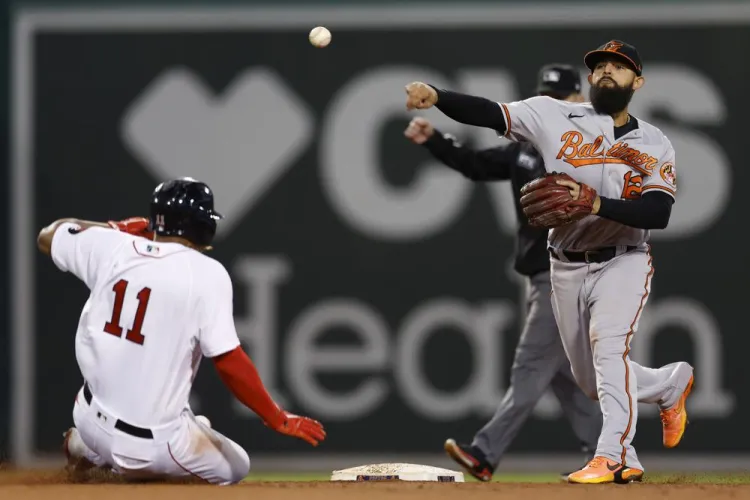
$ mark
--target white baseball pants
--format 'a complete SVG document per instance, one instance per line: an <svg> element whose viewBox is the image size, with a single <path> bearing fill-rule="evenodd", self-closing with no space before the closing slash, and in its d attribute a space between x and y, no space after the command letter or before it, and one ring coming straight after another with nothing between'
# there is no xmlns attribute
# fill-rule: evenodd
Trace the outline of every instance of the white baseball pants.
<svg viewBox="0 0 750 500"><path fill-rule="evenodd" d="M212 484L225 485L238 483L248 475L250 467L249 455L237 444L221 434L197 421L189 407L174 422L158 427L151 427L152 439L133 436L114 427L118 418L101 405L94 394L89 405L82 388L77 396L73 411L73 418L84 445L83 457L99 467L111 467L114 472L133 479L174 478L193 476Z"/></svg>

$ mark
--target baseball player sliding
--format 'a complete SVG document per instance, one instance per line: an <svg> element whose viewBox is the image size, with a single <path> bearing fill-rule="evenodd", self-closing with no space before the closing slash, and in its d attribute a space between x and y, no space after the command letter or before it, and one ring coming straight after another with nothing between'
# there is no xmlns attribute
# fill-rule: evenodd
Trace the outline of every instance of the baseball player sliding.
<svg viewBox="0 0 750 500"><path fill-rule="evenodd" d="M118 222L100 223L68 219L58 220L42 230L37 238L40 251L50 256L60 270L74 274L92 291L82 311L75 339L76 358L85 381L76 398L73 411L75 426L66 433L64 448L71 464L79 470L97 466L134 479L194 476L209 483L224 485L237 483L247 475L250 465L248 455L240 446L196 418L188 406L189 393L203 355L212 359L223 383L272 430L304 440L315 446L327 436L320 422L283 411L267 393L255 367L241 347L233 322L233 291L230 276L220 263L204 254L212 242L220 215L214 211L213 195L208 186L188 177L161 183L152 194L150 219L134 218Z"/></svg>
<svg viewBox="0 0 750 500"><path fill-rule="evenodd" d="M461 444L450 438L443 445L448 455L481 481L489 481L506 451L545 391L550 387L559 401L583 450L587 461L592 458L602 421L600 409L576 384L563 348L552 310L549 255L547 251L548 229L531 227L528 223L520 202L522 186L545 173L545 168L541 156L530 144L516 142L476 151L459 144L449 135L440 133L425 118L414 118L405 131L406 137L429 150L435 157L473 181L510 181L515 197L516 214L519 224L516 245L515 270L526 278L528 314L517 346L511 373L511 383L494 416L475 436L471 444ZM537 93L571 102L583 102L579 71L570 65L550 64L541 68L538 74Z"/></svg>
<svg viewBox="0 0 750 500"><path fill-rule="evenodd" d="M644 85L641 59L634 46L614 39L585 55L584 62L589 69L590 103L570 103L542 96L502 105L487 99L439 89L417 81L406 86L408 110L436 107L457 122L493 129L514 141L528 141L541 153L548 174L522 187L521 204L532 226L550 228L548 246L550 254L553 310L575 379L585 393L599 401L604 419L594 458L584 467L568 476L571 483L604 483L641 481L644 471L632 443L636 431L638 402L658 404L663 428L663 443L668 449L678 445L683 436L688 417L684 406L693 384L693 367L682 361L656 369L641 366L629 359L630 344L649 294L654 270L648 244L649 230L666 228L677 189L674 147L657 127L628 114L628 105L634 93Z"/></svg>

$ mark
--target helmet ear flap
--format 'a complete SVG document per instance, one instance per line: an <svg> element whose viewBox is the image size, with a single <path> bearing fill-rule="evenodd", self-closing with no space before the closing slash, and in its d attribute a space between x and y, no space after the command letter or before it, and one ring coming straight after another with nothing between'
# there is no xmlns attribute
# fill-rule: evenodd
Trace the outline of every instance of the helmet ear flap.
<svg viewBox="0 0 750 500"><path fill-rule="evenodd" d="M195 220L185 232L184 236L193 243L200 246L207 246L211 244L215 235L217 227L216 221L210 218L207 219L201 218Z"/></svg>

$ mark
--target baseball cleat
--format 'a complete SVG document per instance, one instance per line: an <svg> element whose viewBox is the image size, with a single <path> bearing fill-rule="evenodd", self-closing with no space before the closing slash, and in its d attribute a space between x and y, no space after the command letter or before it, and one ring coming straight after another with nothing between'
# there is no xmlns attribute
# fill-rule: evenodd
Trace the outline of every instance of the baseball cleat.
<svg viewBox="0 0 750 500"><path fill-rule="evenodd" d="M64 439L62 449L68 463L69 464L79 459L81 455L78 449L78 443L80 440L80 435L78 431L75 427L72 427L62 434Z"/></svg>
<svg viewBox="0 0 750 500"><path fill-rule="evenodd" d="M88 459L84 458L84 444L76 427L72 427L63 434L64 439L62 449L67 461L66 470L70 473L79 473L95 467Z"/></svg>
<svg viewBox="0 0 750 500"><path fill-rule="evenodd" d="M487 482L492 479L494 468L489 464L481 451L475 447L471 446L457 444L454 439L448 439L443 446L447 454L456 462L464 468L467 472L480 481Z"/></svg>
<svg viewBox="0 0 750 500"><path fill-rule="evenodd" d="M571 471L569 472L561 472L559 475L559 480L563 482L568 482L568 480L569 476L575 472L577 471Z"/></svg>
<svg viewBox="0 0 750 500"><path fill-rule="evenodd" d="M584 461L584 466L590 461L594 458L594 454L590 452L588 447L584 446L582 450L585 454L586 457ZM559 479L564 482L567 482L568 478L574 471L569 471L571 472L566 472L560 473Z"/></svg>
<svg viewBox="0 0 750 500"><path fill-rule="evenodd" d="M580 470L570 474L567 479L568 483L581 484L600 484L611 483L624 484L632 482L640 482L643 477L643 471L638 469L630 468L604 457L597 456L593 459Z"/></svg>
<svg viewBox="0 0 750 500"><path fill-rule="evenodd" d="M695 377L691 376L686 388L678 401L672 408L660 411L660 415L663 428L663 445L667 448L674 448L679 444L684 434L687 423L687 412L685 406L686 400L692 389Z"/></svg>

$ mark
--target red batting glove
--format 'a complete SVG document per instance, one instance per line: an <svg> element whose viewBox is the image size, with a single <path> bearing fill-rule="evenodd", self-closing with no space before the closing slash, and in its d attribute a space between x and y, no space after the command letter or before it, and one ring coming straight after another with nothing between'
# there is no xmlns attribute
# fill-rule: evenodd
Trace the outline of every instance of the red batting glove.
<svg viewBox="0 0 750 500"><path fill-rule="evenodd" d="M149 231L149 225L150 223L148 218L140 217L133 217L120 221L108 221L108 225L113 229L149 239L153 239L153 232Z"/></svg>
<svg viewBox="0 0 750 500"><path fill-rule="evenodd" d="M298 438L303 440L315 447L326 438L326 433L321 423L308 417L298 416L285 411L283 413L285 419L274 427L266 424L274 430L282 434Z"/></svg>

